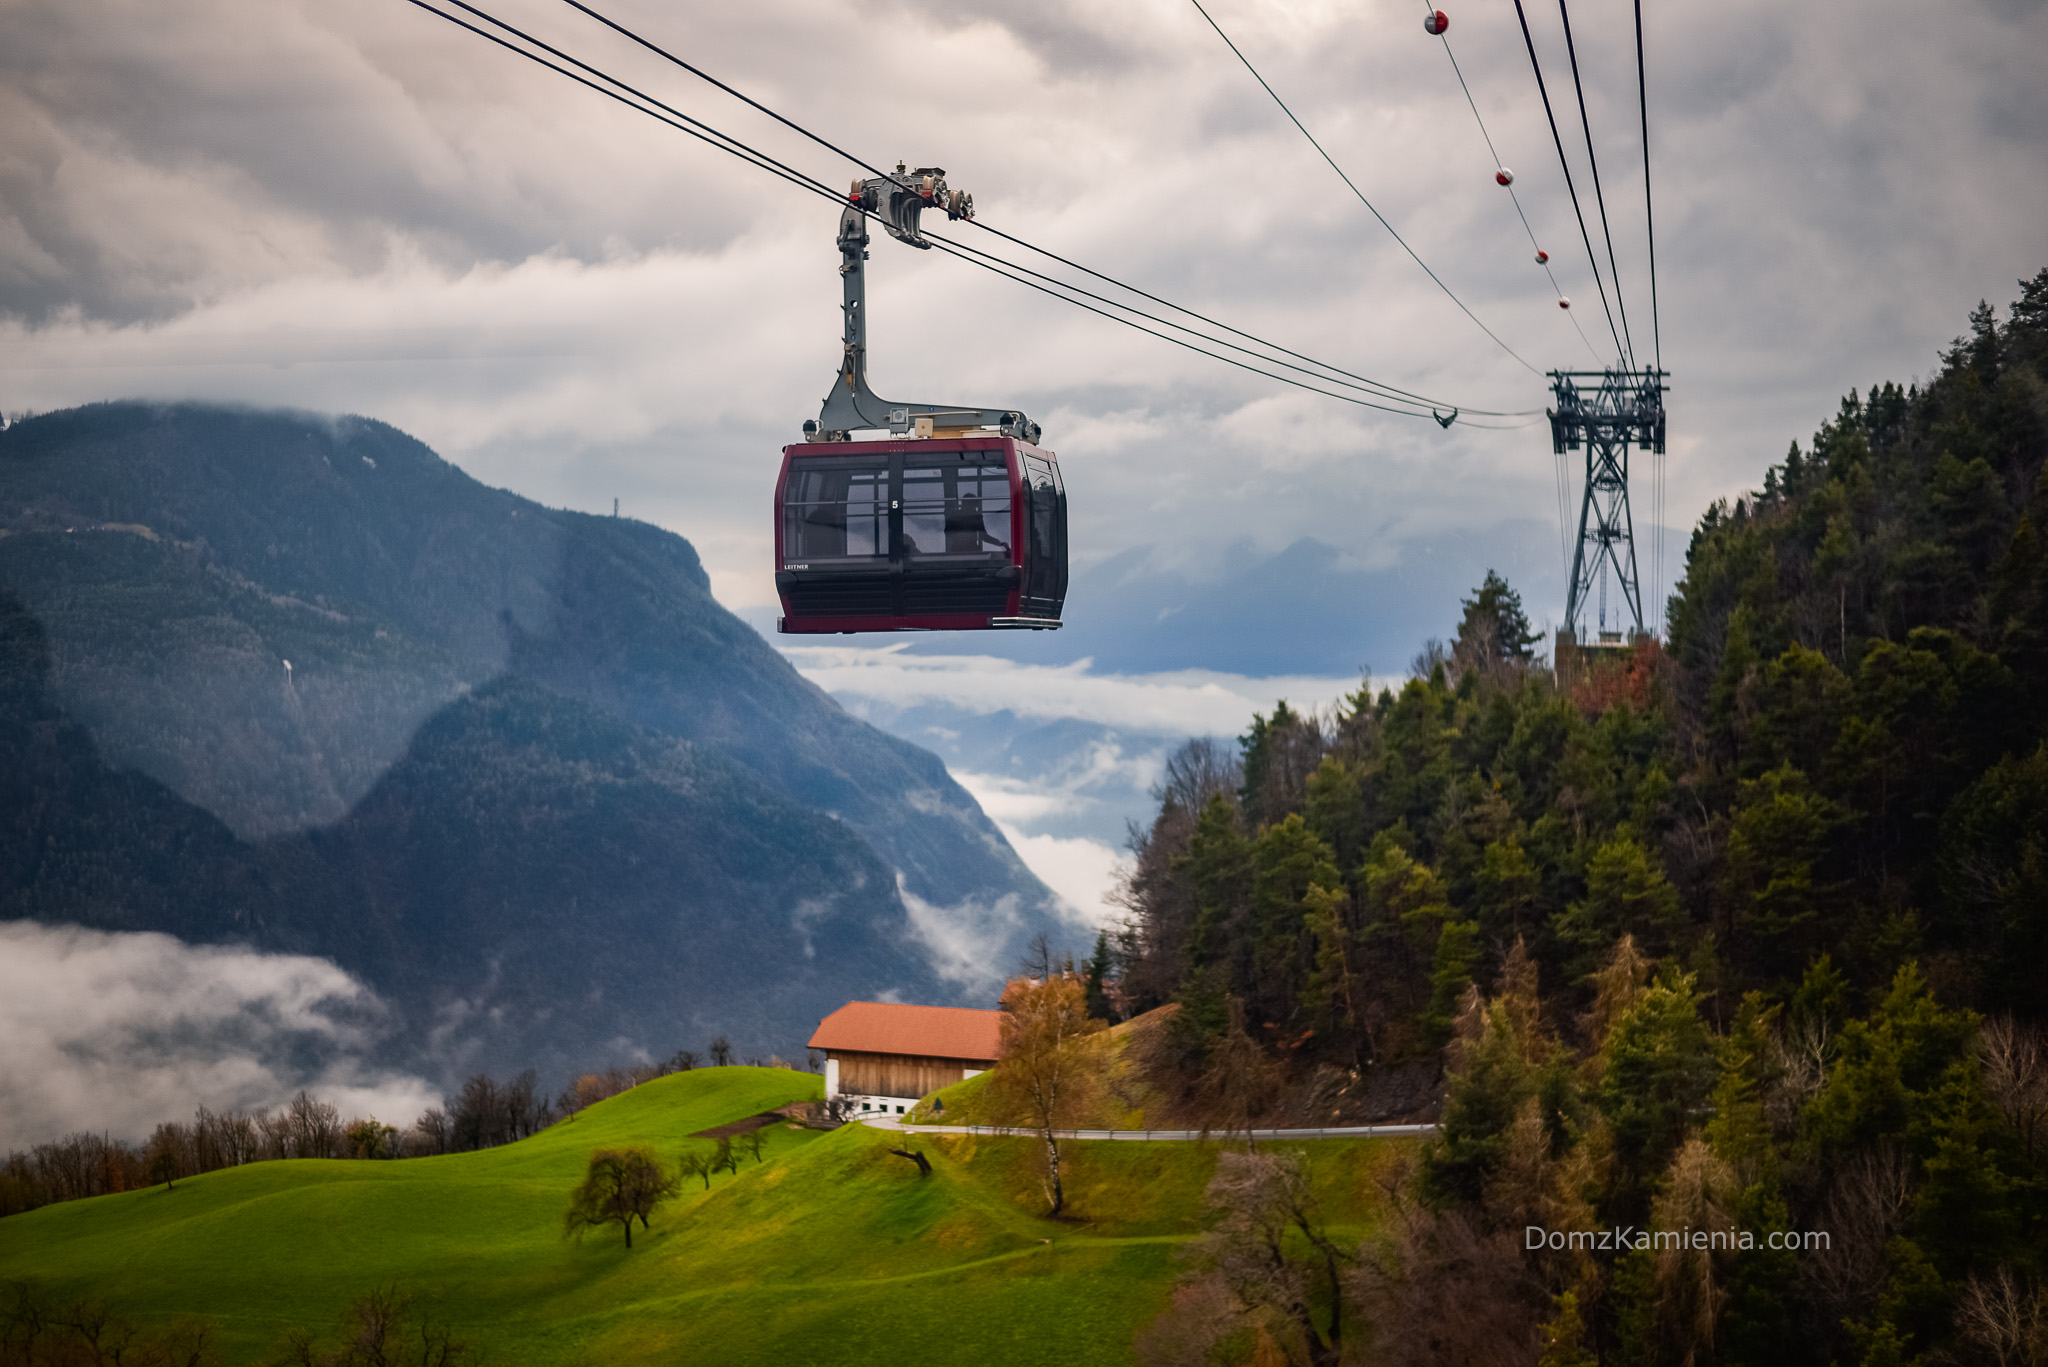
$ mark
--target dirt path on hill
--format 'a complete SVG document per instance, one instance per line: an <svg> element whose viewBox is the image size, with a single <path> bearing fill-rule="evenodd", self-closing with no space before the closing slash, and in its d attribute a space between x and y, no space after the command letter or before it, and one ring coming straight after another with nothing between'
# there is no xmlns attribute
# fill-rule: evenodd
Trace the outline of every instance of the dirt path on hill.
<svg viewBox="0 0 2048 1367"><path fill-rule="evenodd" d="M787 1122L790 1118L777 1110L750 1116L691 1134L691 1138L734 1138L779 1123Z"/></svg>

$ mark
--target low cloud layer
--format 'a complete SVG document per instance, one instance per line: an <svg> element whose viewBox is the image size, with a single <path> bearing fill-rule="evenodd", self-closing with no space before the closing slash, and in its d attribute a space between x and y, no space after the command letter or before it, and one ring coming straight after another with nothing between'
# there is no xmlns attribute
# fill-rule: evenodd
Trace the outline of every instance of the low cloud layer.
<svg viewBox="0 0 2048 1367"><path fill-rule="evenodd" d="M165 934L101 932L18 921L0 926L0 1148L25 1146L84 1128L134 1142L163 1120L188 1118L197 1105L216 1110L274 1107L303 1085L348 1115L372 1114L402 1125L438 1101L438 1092L423 1079L369 1068L358 1061L384 1024L384 1009L370 990L326 959L189 945Z"/></svg>
<svg viewBox="0 0 2048 1367"><path fill-rule="evenodd" d="M991 950L1010 941L1021 921L1017 894L1006 894L991 902L968 901L949 907L927 902L909 891L899 873L898 889L914 932L922 942L935 970L941 977L965 989L995 993L1015 967L992 956Z"/></svg>
<svg viewBox="0 0 2048 1367"><path fill-rule="evenodd" d="M1254 710L1266 711L1283 698L1298 710L1329 706L1359 689L1361 680L1305 677L1253 678L1213 671L1190 670L1138 675L1096 674L1087 659L1068 666L1033 665L989 656L910 654L903 645L874 648L843 646L783 646L782 651L805 677L843 701L869 700L899 708L940 702L981 714L1006 711L1025 717L1070 718L1151 733L1185 736L1239 733Z"/></svg>
<svg viewBox="0 0 2048 1367"><path fill-rule="evenodd" d="M1150 821L1150 793L1172 748L1191 736L1237 736L1256 711L1270 711L1281 698L1299 710L1325 710L1358 690L1361 680L1311 677L1253 678L1211 670L1142 674L1097 673L1088 659L1064 666L1035 665L987 656L914 654L899 644L880 647L784 646L781 650L804 674L857 716L938 752L1032 871L1055 892L1081 949L1119 913L1109 900L1129 860L1121 849L1128 822ZM945 963L949 948L935 944L934 955Z"/></svg>

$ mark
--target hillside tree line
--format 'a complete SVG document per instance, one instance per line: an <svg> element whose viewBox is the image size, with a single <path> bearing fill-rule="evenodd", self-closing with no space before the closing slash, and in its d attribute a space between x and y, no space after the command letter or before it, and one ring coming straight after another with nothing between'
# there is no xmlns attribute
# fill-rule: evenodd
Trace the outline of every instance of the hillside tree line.
<svg viewBox="0 0 2048 1367"><path fill-rule="evenodd" d="M1374 1363L2048 1363L2048 994L2048 484L2048 270L2001 320L1981 305L1928 383L1856 394L1745 497L1711 506L1695 531L1668 611L1669 639L1545 663L1516 591L1489 572L1448 643L1431 645L1399 689L1361 689L1325 716L1278 707L1253 719L1236 750L1196 741L1172 758L1121 896L1129 916L1088 965L1089 999L1112 1016L1176 1006L1150 1062L1156 1082L1192 1110L1245 1092L1228 1080L1249 1049L1281 1073L1263 1115L1282 1124L1441 1116L1442 1135L1390 1183L1394 1229L1293 1286L1325 1286L1321 1300L1200 1293L1244 1259L1215 1248L1147 1342L1161 1363L1265 1341L1294 1361L1339 1361L1338 1330ZM1825 1232L1826 1251L1529 1247L1530 1233L1621 1228ZM1247 1229L1274 1229L1292 1178L1262 1169L1216 1195Z"/></svg>

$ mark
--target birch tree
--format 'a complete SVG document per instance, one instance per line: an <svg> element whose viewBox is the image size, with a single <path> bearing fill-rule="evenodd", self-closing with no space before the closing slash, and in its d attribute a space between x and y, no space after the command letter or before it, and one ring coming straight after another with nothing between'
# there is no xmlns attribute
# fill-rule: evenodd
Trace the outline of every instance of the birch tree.
<svg viewBox="0 0 2048 1367"><path fill-rule="evenodd" d="M1093 1037L1106 1029L1104 1022L1088 1016L1084 983L1072 974L1058 974L1041 979L1023 978L1012 982L1003 994L998 1056L991 1086L1004 1113L1035 1131L1044 1143L1046 1168L1043 1182L1051 1216L1058 1217L1065 1208L1057 1130L1072 1128L1086 1111L1100 1083L1100 1061Z"/></svg>

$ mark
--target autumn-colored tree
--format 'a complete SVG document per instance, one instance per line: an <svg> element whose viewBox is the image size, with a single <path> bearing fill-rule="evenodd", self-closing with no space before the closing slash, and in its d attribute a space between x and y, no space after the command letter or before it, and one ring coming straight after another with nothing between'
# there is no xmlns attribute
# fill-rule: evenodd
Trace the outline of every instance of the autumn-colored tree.
<svg viewBox="0 0 2048 1367"><path fill-rule="evenodd" d="M1101 1062L1092 1037L1106 1029L1103 1022L1088 1016L1084 984L1079 977L1061 974L1040 980L1025 978L1011 982L1002 996L999 1047L990 1087L1000 1108L1014 1121L1030 1126L1044 1142L1046 1161L1044 1186L1051 1216L1060 1216L1065 1204L1057 1130L1073 1127L1100 1087Z"/></svg>

